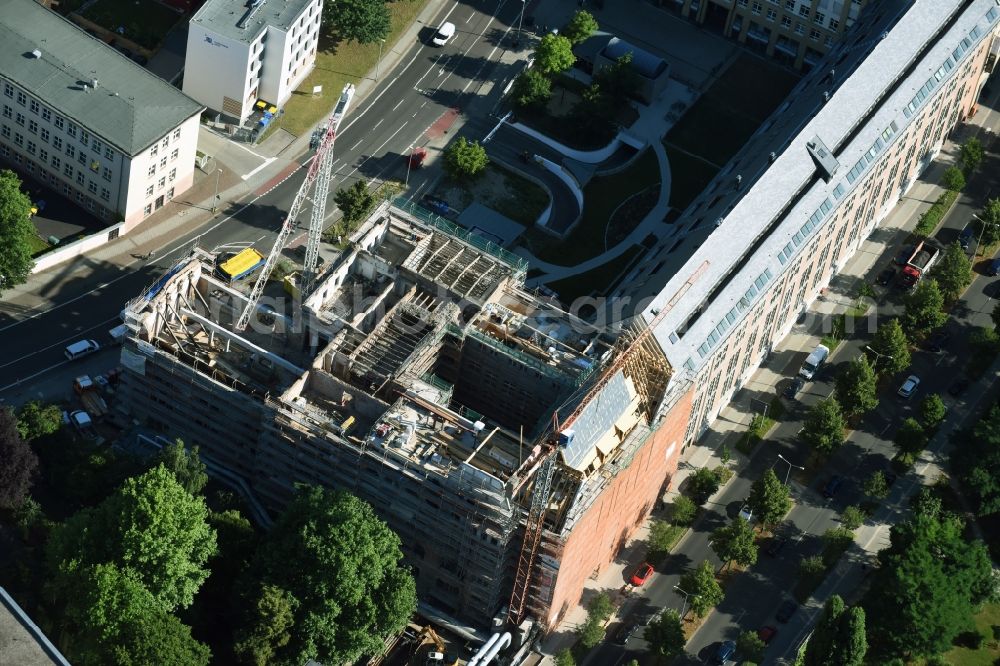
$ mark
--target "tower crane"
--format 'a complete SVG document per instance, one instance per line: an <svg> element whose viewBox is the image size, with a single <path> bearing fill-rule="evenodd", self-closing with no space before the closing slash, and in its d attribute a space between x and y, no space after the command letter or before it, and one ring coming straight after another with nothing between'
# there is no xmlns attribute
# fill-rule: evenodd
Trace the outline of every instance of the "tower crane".
<svg viewBox="0 0 1000 666"><path fill-rule="evenodd" d="M311 198L312 204L300 292L307 294L315 280L320 239L322 234L333 163L332 154L338 128L348 109L355 92L354 84L347 84L344 88L327 126L305 178L295 197L266 261L248 297L248 301L234 328L238 331L245 330L284 247L296 225L297 219L307 199Z"/></svg>

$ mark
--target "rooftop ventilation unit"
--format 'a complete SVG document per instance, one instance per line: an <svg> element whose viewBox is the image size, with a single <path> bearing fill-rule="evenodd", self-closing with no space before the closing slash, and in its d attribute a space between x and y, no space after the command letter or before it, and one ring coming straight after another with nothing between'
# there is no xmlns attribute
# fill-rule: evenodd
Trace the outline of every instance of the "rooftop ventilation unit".
<svg viewBox="0 0 1000 666"><path fill-rule="evenodd" d="M248 8L238 23L237 22L237 27L241 29L245 29L252 18L259 10L265 4L266 0L250 0L247 5Z"/></svg>
<svg viewBox="0 0 1000 666"><path fill-rule="evenodd" d="M33 50L32 49L30 56L35 59L40 59L42 55L41 51L37 48Z"/></svg>
<svg viewBox="0 0 1000 666"><path fill-rule="evenodd" d="M807 151L812 159L824 181L829 182L839 167L839 162L830 152L823 141L818 136L814 136L813 139L806 144Z"/></svg>

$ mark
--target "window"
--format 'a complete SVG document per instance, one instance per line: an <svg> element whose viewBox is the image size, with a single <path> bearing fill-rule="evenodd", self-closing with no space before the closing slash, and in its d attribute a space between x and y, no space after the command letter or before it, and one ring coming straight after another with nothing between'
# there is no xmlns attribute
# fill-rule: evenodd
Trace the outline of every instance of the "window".
<svg viewBox="0 0 1000 666"><path fill-rule="evenodd" d="M88 191L92 194L96 194L98 189L97 184L93 181L89 181L88 184Z"/></svg>
<svg viewBox="0 0 1000 666"><path fill-rule="evenodd" d="M785 0L785 9L789 11L794 11L795 7L795 0Z"/></svg>
<svg viewBox="0 0 1000 666"><path fill-rule="evenodd" d="M18 91L17 94L17 101L20 105L24 106L26 104L27 100L25 93Z"/></svg>
<svg viewBox="0 0 1000 666"><path fill-rule="evenodd" d="M810 10L809 6L805 5L801 5L800 7L799 5L799 14L800 16L808 18Z"/></svg>
<svg viewBox="0 0 1000 666"><path fill-rule="evenodd" d="M81 143L85 146L89 145L89 140L90 136L88 132L81 130L79 139Z"/></svg>
<svg viewBox="0 0 1000 666"><path fill-rule="evenodd" d="M111 182L112 173L111 169L105 166L102 170L102 178L107 181Z"/></svg>
<svg viewBox="0 0 1000 666"><path fill-rule="evenodd" d="M37 121L31 120L29 120L28 124L28 128L31 133L37 134L38 129L38 125Z"/></svg>
<svg viewBox="0 0 1000 666"><path fill-rule="evenodd" d="M4 83L4 94L8 97L13 98L14 93L14 89L12 85L8 83Z"/></svg>
<svg viewBox="0 0 1000 666"><path fill-rule="evenodd" d="M146 196L148 197L153 195L154 187L155 186L151 185L147 187L146 192Z"/></svg>
<svg viewBox="0 0 1000 666"><path fill-rule="evenodd" d="M91 147L95 154L99 157L103 146L101 142L95 138L91 143Z"/></svg>
<svg viewBox="0 0 1000 666"><path fill-rule="evenodd" d="M19 133L15 133L14 138L15 145L22 146L24 141L23 136Z"/></svg>
<svg viewBox="0 0 1000 666"><path fill-rule="evenodd" d="M35 143L32 141L28 141L27 144L27 152L32 155L36 154L37 147Z"/></svg>
<svg viewBox="0 0 1000 666"><path fill-rule="evenodd" d="M61 167L61 160L59 157L53 156L51 162L54 171L58 171Z"/></svg>
<svg viewBox="0 0 1000 666"><path fill-rule="evenodd" d="M84 185L85 181L84 173L82 171L78 171L76 176L76 180L77 184L82 185L80 186Z"/></svg>
<svg viewBox="0 0 1000 666"><path fill-rule="evenodd" d="M100 167L100 163L98 161L94 160L95 161L91 161L90 166L91 171L95 173L99 171ZM83 154L81 151L81 156L83 156Z"/></svg>
<svg viewBox="0 0 1000 666"><path fill-rule="evenodd" d="M78 161L82 166L82 164L86 164L87 160L87 157L84 151L80 151L78 154Z"/></svg>
<svg viewBox="0 0 1000 666"><path fill-rule="evenodd" d="M25 123L25 117L22 113L17 113L15 119L16 120L17 124L23 126Z"/></svg>
<svg viewBox="0 0 1000 666"><path fill-rule="evenodd" d="M181 133L181 129L179 128L174 130L173 135L173 140L176 141L180 139Z"/></svg>
<svg viewBox="0 0 1000 666"><path fill-rule="evenodd" d="M3 110L3 116L7 118L12 118L13 114L13 108L8 105L4 105Z"/></svg>
<svg viewBox="0 0 1000 666"><path fill-rule="evenodd" d="M821 13L822 12L817 12L813 18L814 23L819 24L817 25L822 25L826 20L825 14Z"/></svg>
<svg viewBox="0 0 1000 666"><path fill-rule="evenodd" d="M795 27L795 33L800 35L804 34L805 30L805 26L801 23L797 23Z"/></svg>
<svg viewBox="0 0 1000 666"><path fill-rule="evenodd" d="M44 121L51 121L51 110L47 108L43 107L41 110L41 115Z"/></svg>
<svg viewBox="0 0 1000 666"><path fill-rule="evenodd" d="M169 137L165 137L162 141L161 146L163 149L167 149L169 142Z"/></svg>
<svg viewBox="0 0 1000 666"><path fill-rule="evenodd" d="M167 191L166 198L167 200L171 200L174 196L174 188L172 187Z"/></svg>
<svg viewBox="0 0 1000 666"><path fill-rule="evenodd" d="M43 149L39 151L39 157L40 161L44 162L48 162L48 160L49 154L47 150Z"/></svg>
<svg viewBox="0 0 1000 666"><path fill-rule="evenodd" d="M39 112L40 107L39 103L35 100L31 100L29 106L31 112L37 115Z"/></svg>
<svg viewBox="0 0 1000 666"><path fill-rule="evenodd" d="M69 136L73 138L77 138L77 131L78 129L76 125L72 123L69 123L66 131Z"/></svg>
<svg viewBox="0 0 1000 666"><path fill-rule="evenodd" d="M115 157L113 151L110 146L106 146L104 150L104 155L106 159L111 160Z"/></svg>
<svg viewBox="0 0 1000 666"><path fill-rule="evenodd" d="M829 29L832 30L837 30L839 27L839 20L833 19L831 18L829 21Z"/></svg>
<svg viewBox="0 0 1000 666"><path fill-rule="evenodd" d="M150 157L154 157L157 156L158 152L158 145L154 143L150 150Z"/></svg>
<svg viewBox="0 0 1000 666"><path fill-rule="evenodd" d="M777 14L775 10L769 8L767 11L766 16L767 20L772 22L776 20L777 16Z"/></svg>
<svg viewBox="0 0 1000 666"><path fill-rule="evenodd" d="M148 176L152 176L155 174L156 168L156 164L151 164L148 170Z"/></svg>
<svg viewBox="0 0 1000 666"><path fill-rule="evenodd" d="M161 177L158 182L158 188L161 189L166 186L166 179L165 177Z"/></svg>
<svg viewBox="0 0 1000 666"><path fill-rule="evenodd" d="M56 116L54 121L54 125L59 129L63 129L65 124L65 120L61 117L60 116Z"/></svg>
<svg viewBox="0 0 1000 666"><path fill-rule="evenodd" d="M110 199L110 191L106 188L101 188L101 191L100 196L102 200L107 201Z"/></svg>
<svg viewBox="0 0 1000 666"><path fill-rule="evenodd" d="M72 178L74 170L71 164L65 164L63 172L66 178Z"/></svg>
<svg viewBox="0 0 1000 666"><path fill-rule="evenodd" d="M56 150L62 150L62 141L61 137L55 136L57 137L53 137L52 142L53 148Z"/></svg>
<svg viewBox="0 0 1000 666"><path fill-rule="evenodd" d="M40 136L41 140L45 142L49 142L50 137L50 133L48 129L42 128L40 131Z"/></svg>
<svg viewBox="0 0 1000 666"><path fill-rule="evenodd" d="M809 36L811 40L818 41L820 37L820 32L816 29L812 29Z"/></svg>
<svg viewBox="0 0 1000 666"><path fill-rule="evenodd" d="M11 135L11 130L8 126L4 125L0 128L0 132L4 138L8 138L9 139Z"/></svg>
<svg viewBox="0 0 1000 666"><path fill-rule="evenodd" d="M166 167L168 157L164 156L160 161L159 166L161 169Z"/></svg>
<svg viewBox="0 0 1000 666"><path fill-rule="evenodd" d="M792 23L791 19L787 16L783 16L781 20L781 25L786 29L791 27Z"/></svg>
<svg viewBox="0 0 1000 666"><path fill-rule="evenodd" d="M176 168L172 169L171 169L168 175L170 183L174 181L176 177Z"/></svg>
<svg viewBox="0 0 1000 666"><path fill-rule="evenodd" d="M171 161L176 160L179 154L179 150L178 149L174 149L171 153L170 157Z"/></svg>

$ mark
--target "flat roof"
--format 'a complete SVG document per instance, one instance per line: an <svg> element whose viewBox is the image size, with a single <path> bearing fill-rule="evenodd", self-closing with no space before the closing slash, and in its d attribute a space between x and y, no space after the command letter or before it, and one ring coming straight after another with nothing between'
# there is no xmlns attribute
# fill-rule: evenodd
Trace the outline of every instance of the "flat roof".
<svg viewBox="0 0 1000 666"><path fill-rule="evenodd" d="M286 32L300 15L314 0L263 0L259 2L252 0L207 0L191 19L191 23L197 23L207 30L232 40L248 43L255 41L269 26Z"/></svg>
<svg viewBox="0 0 1000 666"><path fill-rule="evenodd" d="M69 666L69 663L59 651L46 637L30 618L9 595L4 588L0 587L0 653L3 657L3 663L16 664L20 666L47 666L53 664L61 666Z"/></svg>
<svg viewBox="0 0 1000 666"><path fill-rule="evenodd" d="M32 0L0 0L0 74L36 97L59 114L65 116L102 140L130 156L138 154L188 119L201 113L205 107L66 19ZM96 91L90 85L95 78L99 82ZM40 51L40 57L33 57L32 51Z"/></svg>

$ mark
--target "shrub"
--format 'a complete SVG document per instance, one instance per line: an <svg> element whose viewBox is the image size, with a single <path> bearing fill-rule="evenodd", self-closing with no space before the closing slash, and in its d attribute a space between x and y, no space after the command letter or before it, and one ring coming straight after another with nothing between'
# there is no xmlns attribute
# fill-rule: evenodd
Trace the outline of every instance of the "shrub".
<svg viewBox="0 0 1000 666"><path fill-rule="evenodd" d="M930 208L922 214L914 231L917 234L923 236L930 236L936 228L945 214L951 207L957 197L958 192L951 190L946 190Z"/></svg>

